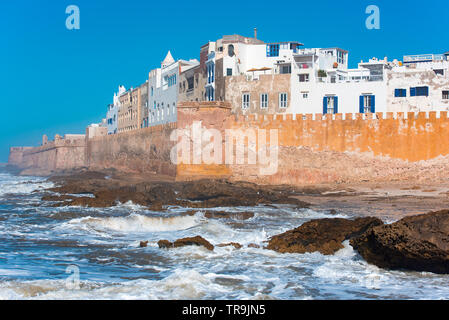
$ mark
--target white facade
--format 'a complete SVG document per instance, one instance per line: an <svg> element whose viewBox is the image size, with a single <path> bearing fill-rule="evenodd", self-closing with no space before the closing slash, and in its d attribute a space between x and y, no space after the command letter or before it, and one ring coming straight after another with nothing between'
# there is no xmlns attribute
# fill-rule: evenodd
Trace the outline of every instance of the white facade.
<svg viewBox="0 0 449 320"><path fill-rule="evenodd" d="M119 86L118 91L117 93L114 93L113 99L113 103L109 105L108 104L108 109L106 119L107 123L108 135L117 133L118 125L118 111L120 107L120 102L119 98L122 94L126 92L126 90L124 86Z"/></svg>
<svg viewBox="0 0 449 320"><path fill-rule="evenodd" d="M149 75L148 88L148 102L149 126L154 126L178 121L177 120L177 106L179 91L179 77L180 73L199 64L198 60L193 60L187 61L183 60L175 61L169 51L160 68L152 70Z"/></svg>
<svg viewBox="0 0 449 320"><path fill-rule="evenodd" d="M357 69L348 69L348 52L338 48L317 48L307 49L299 48L300 43L292 42L257 44L236 43L237 60L236 68L232 66L232 61L227 64L225 55L224 71L227 67L245 71L239 74L246 74L248 81L257 81L259 75L265 73L283 74L287 73L291 74L290 85L290 106L287 112L295 114L340 113L408 112L431 111L449 111L449 101L447 97L449 89L449 53L434 55L404 56L404 64L397 61L390 62L386 59L380 60L374 58L366 62L360 62ZM407 92L405 97L397 97L399 88Z"/></svg>

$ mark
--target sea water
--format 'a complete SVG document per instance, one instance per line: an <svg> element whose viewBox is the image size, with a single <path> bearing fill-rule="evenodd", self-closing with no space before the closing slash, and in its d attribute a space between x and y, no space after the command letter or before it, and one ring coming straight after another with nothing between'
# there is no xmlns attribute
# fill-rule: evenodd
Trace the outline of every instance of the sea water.
<svg viewBox="0 0 449 320"><path fill-rule="evenodd" d="M345 241L344 248L333 255L327 256L318 253L296 254L282 254L263 249L270 237L296 227L311 219L340 217L351 218L352 214L343 212L333 215L308 209L297 209L288 205L218 208L212 210L235 212L254 212L254 217L244 221L238 219L238 215L224 219L207 219L201 209L170 207L165 213L155 212L131 203L120 204L111 208L53 207L53 202L42 202L41 197L52 184L41 178L15 176L0 172L0 299L449 299L449 276L422 272L391 271L380 269L367 263ZM239 242L244 248L217 247L212 251L194 246L171 249L159 249L157 242L162 239L172 240L199 235L215 245L232 242ZM149 241L148 247L140 249L140 241ZM262 248L247 247L255 243Z"/></svg>

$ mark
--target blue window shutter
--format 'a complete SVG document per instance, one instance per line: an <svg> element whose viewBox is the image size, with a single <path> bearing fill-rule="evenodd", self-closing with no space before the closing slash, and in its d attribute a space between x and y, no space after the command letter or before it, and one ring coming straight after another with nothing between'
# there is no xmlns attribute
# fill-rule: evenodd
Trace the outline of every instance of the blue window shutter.
<svg viewBox="0 0 449 320"><path fill-rule="evenodd" d="M372 95L371 98L371 112L374 113L375 113L375 95Z"/></svg>
<svg viewBox="0 0 449 320"><path fill-rule="evenodd" d="M327 97L324 97L323 100L323 114L327 114Z"/></svg>
<svg viewBox="0 0 449 320"><path fill-rule="evenodd" d="M395 97L400 97L400 89L395 89Z"/></svg>
<svg viewBox="0 0 449 320"><path fill-rule="evenodd" d="M364 95L360 96L359 101L359 111L360 113L364 113L364 96L362 96Z"/></svg>
<svg viewBox="0 0 449 320"><path fill-rule="evenodd" d="M425 96L429 96L429 87L425 87Z"/></svg>
<svg viewBox="0 0 449 320"><path fill-rule="evenodd" d="M416 96L416 87L412 87L411 89L410 87L410 96Z"/></svg>
<svg viewBox="0 0 449 320"><path fill-rule="evenodd" d="M334 113L337 114L338 114L338 98L336 95L334 98Z"/></svg>

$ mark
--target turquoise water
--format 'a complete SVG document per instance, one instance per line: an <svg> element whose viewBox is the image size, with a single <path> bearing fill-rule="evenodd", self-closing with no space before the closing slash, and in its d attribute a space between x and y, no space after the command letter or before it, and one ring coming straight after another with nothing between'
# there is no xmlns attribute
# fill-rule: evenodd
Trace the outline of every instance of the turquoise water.
<svg viewBox="0 0 449 320"><path fill-rule="evenodd" d="M448 276L425 273L382 270L363 261L349 245L332 256L324 256L318 253L306 254L281 254L267 250L247 247L251 243L262 245L271 236L296 227L308 220L333 216L307 209L295 209L289 206L264 207L219 208L215 210L240 211L254 211L255 217L245 221L230 219L207 219L199 209L194 216L184 214L192 209L172 207L165 213L153 212L131 203L100 209L73 207L54 208L40 201L44 190L53 185L39 177L18 177L0 172L0 299L449 299ZM241 243L244 247L239 250L232 247L218 247L212 252L200 247L188 247L166 250L159 249L156 242L161 239L175 240L183 237L201 235L215 245L232 241ZM150 240L148 248L139 248L141 240ZM337 217L352 217L342 211Z"/></svg>

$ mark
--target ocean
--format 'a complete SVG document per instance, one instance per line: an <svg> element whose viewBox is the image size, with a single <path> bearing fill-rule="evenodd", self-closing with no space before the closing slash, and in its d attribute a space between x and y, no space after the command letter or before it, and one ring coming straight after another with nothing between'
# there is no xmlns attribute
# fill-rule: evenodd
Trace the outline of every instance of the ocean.
<svg viewBox="0 0 449 320"><path fill-rule="evenodd" d="M0 299L232 299L286 299L291 300L314 299L449 299L449 276L423 272L388 271L366 263L346 241L344 248L329 257L318 253L296 254L281 254L262 248L270 237L296 227L311 219L336 217L351 218L351 213L341 212L335 215L308 209L297 209L289 205L219 208L211 210L237 212L255 212L254 217L244 221L235 218L219 219L207 219L201 209L170 207L165 213L155 212L131 203L120 204L110 208L52 207L52 202L42 202L41 198L46 188L52 187L52 183L38 177L19 177L0 172ZM216 245L222 243L239 242L244 248L217 247L212 251L194 246L171 249L159 249L157 242L162 239L172 240L199 235ZM148 247L140 249L140 241L149 241ZM249 244L258 244L261 248L247 247ZM193 215L187 215L193 210L198 211Z"/></svg>

